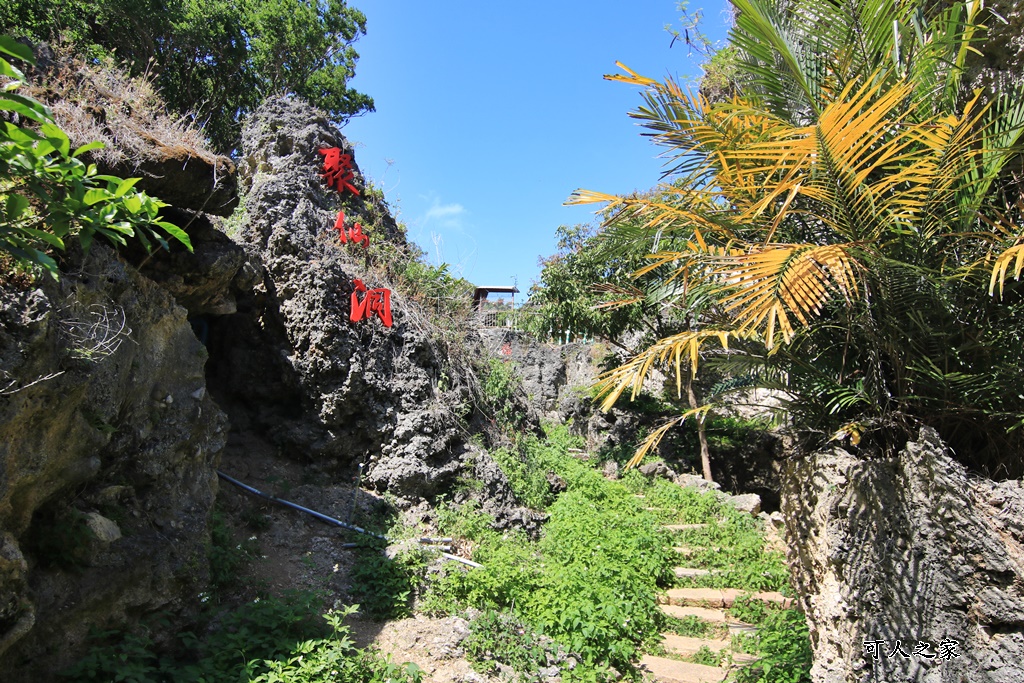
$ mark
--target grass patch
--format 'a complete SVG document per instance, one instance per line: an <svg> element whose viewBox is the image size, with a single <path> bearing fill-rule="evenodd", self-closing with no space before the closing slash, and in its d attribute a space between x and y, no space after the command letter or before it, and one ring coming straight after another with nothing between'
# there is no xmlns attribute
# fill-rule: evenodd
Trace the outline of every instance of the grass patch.
<svg viewBox="0 0 1024 683"><path fill-rule="evenodd" d="M355 606L327 612L317 619L320 608L319 597L307 592L292 592L280 597L260 598L229 613L209 614L201 631L179 633L171 642L155 643L148 629L134 634L112 631L93 634L93 645L88 655L61 675L72 681L131 681L135 683L162 683L169 681L216 683L329 680L356 683L420 683L423 673L414 665L397 665L373 652L354 648L343 619L356 611ZM164 630L170 625L160 621L155 626Z"/></svg>

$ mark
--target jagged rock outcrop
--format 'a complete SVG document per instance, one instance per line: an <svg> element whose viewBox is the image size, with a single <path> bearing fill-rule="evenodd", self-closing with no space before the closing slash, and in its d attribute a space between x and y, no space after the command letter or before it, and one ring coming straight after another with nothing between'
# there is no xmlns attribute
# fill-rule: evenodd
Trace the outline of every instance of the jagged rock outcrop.
<svg viewBox="0 0 1024 683"><path fill-rule="evenodd" d="M89 628L171 606L180 607L185 594L193 598L204 586L208 514L217 489L215 464L226 437L225 417L207 394L204 366L207 355L175 299L99 243L79 270L55 282L43 278L31 289L0 288L0 582L0 665L5 681L45 681L80 651Z"/></svg>
<svg viewBox="0 0 1024 683"><path fill-rule="evenodd" d="M420 310L391 288L393 327L387 328L377 316L350 322L351 301L357 278L368 288L390 287L383 268L376 267L362 246L341 244L333 227L339 211L344 210L348 228L359 222L374 244L404 240L391 216L379 210L355 165L352 184L361 194L326 186L322 176L324 158L318 150L334 147L353 155L353 148L322 113L299 100L278 97L262 105L243 131L242 184L246 189L245 214L238 236L259 276L253 291L239 300L237 313L211 319L209 344L214 355L211 371L219 397L236 407L238 428L263 426L288 457L325 459L347 466L362 461L371 463L364 481L409 502L436 494L452 482L465 463L459 420L470 408L469 397L462 389L439 387L445 361Z"/></svg>
<svg viewBox="0 0 1024 683"><path fill-rule="evenodd" d="M227 437L227 418L207 393L205 366L208 353L194 332L189 316L224 312L233 308L232 290L245 268L245 251L215 230L201 210L227 215L237 203L234 163L207 150L199 133L168 117L148 82L128 78L110 65L89 64L41 46L30 92L48 103L75 146L99 139L107 146L89 154L103 171L144 177L138 186L170 203L162 214L189 232L196 252L174 243L170 252L147 254L136 241L116 252L99 240L86 256L76 244L59 256L61 279L5 277L0 285L0 667L5 681L53 680L56 672L84 653L90 629L125 625L164 609L184 617L199 608L198 594L206 588L208 521L217 489L216 466Z"/></svg>
<svg viewBox="0 0 1024 683"><path fill-rule="evenodd" d="M1008 683L1024 680L1024 488L1019 481L994 482L968 475L964 467L952 459L934 431L924 427L918 440L910 443L893 459L864 461L836 447L790 463L784 478L783 505L791 565L801 603L809 622L814 653L812 676L815 683L919 682ZM917 653L919 643L929 643L931 648Z"/></svg>
<svg viewBox="0 0 1024 683"><path fill-rule="evenodd" d="M482 334L487 350L490 354L507 360L513 363L529 405L541 415L556 416L562 401L575 389L590 385L597 373L593 356L597 347L581 343L553 344L538 341L529 334L509 328L496 327L482 329Z"/></svg>

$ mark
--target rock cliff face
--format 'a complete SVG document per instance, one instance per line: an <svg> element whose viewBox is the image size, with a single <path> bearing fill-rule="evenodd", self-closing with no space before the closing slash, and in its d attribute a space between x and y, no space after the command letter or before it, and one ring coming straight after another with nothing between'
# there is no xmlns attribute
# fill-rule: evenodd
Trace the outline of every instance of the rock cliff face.
<svg viewBox="0 0 1024 683"><path fill-rule="evenodd" d="M89 628L136 613L178 606L182 594L201 590L205 577L206 522L217 488L214 464L227 436L224 415L207 395L204 371L206 352L193 333L184 311L167 292L140 274L103 245L96 245L82 269L55 282L42 279L35 290L0 292L0 371L4 379L0 409L0 664L7 680L43 680L67 662L68 653L77 652Z"/></svg>
<svg viewBox="0 0 1024 683"><path fill-rule="evenodd" d="M123 625L161 610L186 617L206 583L209 514L217 491L216 468L228 434L227 408L234 431L256 431L275 442L283 457L333 463L343 470L365 460L370 464L365 481L409 505L448 489L459 474L481 478L493 500L487 509L504 525L536 527L537 519L518 507L506 480L486 453L467 449L464 437L473 407L469 362L445 357L446 346L419 308L392 289L393 328L376 317L350 322L351 298L358 278L369 288L390 287L381 263L391 250L404 248L404 235L377 194L365 186L356 166L352 182L360 195L328 189L321 177L324 147L353 150L323 114L301 102L280 98L266 103L246 127L241 163L246 212L218 231L194 204L168 208L171 218L188 230L195 249L152 256L95 244L89 258L70 254L59 283L43 279L20 291L14 282L0 288L0 666L5 681L43 681L81 655L88 629ZM359 221L374 242L369 258L363 248L340 244L333 228L339 210L345 210L348 227Z"/></svg>
<svg viewBox="0 0 1024 683"><path fill-rule="evenodd" d="M292 458L329 459L343 466L369 462L368 483L409 501L438 493L463 466L464 448L458 430L459 418L469 410L469 395L459 388L444 388L444 359L419 308L391 289L393 327L387 328L378 316L350 322L351 300L358 278L370 289L391 286L373 261L379 244L405 242L389 213L375 209L374 196L354 167L353 191L327 187L321 176L325 159L318 150L335 147L351 155L352 147L320 112L299 101L282 98L269 101L249 121L243 133L242 184L246 189L245 214L236 239L245 247L258 279L250 292L239 294L237 313L210 319L211 374L218 398L227 403L239 428L262 428ZM345 213L347 228L359 222L373 244L368 254L361 245L341 244L333 227L340 209Z"/></svg>
<svg viewBox="0 0 1024 683"><path fill-rule="evenodd" d="M812 676L816 683L889 682L893 681L1007 683L1024 679L1024 489L1019 481L994 482L971 477L951 458L933 430L923 429L918 441L909 443L893 460L865 461L837 448L790 463L785 478L783 501L791 563L801 601L809 622L815 657ZM923 653L914 651L922 641L931 644Z"/></svg>
<svg viewBox="0 0 1024 683"><path fill-rule="evenodd" d="M601 354L596 346L579 343L560 345L539 342L528 334L507 328L485 328L481 333L489 355L508 360L514 364L528 403L539 414L557 418L563 401L571 400L569 395L573 389L591 385L597 374L595 354Z"/></svg>

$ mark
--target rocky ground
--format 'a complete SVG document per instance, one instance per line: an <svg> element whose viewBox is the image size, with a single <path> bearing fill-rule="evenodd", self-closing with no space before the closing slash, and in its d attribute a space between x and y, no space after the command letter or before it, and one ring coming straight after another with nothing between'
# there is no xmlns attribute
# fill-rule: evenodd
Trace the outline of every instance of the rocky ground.
<svg viewBox="0 0 1024 683"><path fill-rule="evenodd" d="M357 551L343 547L354 535L308 515L259 498L222 480L217 503L238 544L254 548L256 555L245 566L232 596L236 600L254 599L259 590L278 595L288 590L309 590L326 595L325 605L336 607L354 603L348 576ZM376 527L397 520L397 514L383 497L360 487L353 507L354 482L334 483L330 474L316 467L280 458L272 445L249 433L231 435L220 469L255 488L341 520ZM466 683L496 680L473 671L459 643L468 633L468 621L457 617L435 618L420 614L404 619L382 622L356 615L347 621L358 647L371 647L398 662L413 662L425 672L424 683ZM422 510L405 515L406 522L416 525ZM426 534L430 527L420 524Z"/></svg>

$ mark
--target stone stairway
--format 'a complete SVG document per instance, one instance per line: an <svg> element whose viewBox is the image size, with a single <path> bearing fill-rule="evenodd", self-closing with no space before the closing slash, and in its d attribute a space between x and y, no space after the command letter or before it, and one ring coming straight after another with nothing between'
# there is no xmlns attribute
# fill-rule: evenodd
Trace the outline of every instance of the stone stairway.
<svg viewBox="0 0 1024 683"><path fill-rule="evenodd" d="M726 680L735 667L755 661L755 656L734 650L732 636L756 633L756 627L735 620L727 612L741 595L785 608L791 607L793 599L776 592L759 592L730 588L675 588L667 591L662 600L661 610L667 615L681 619L694 617L718 626L716 633L729 635L703 638L681 636L670 633L663 633L661 646L667 656L644 655L638 664L649 672L647 679L660 683L719 683ZM705 647L713 653L726 655L721 666L711 666L687 661ZM680 566L673 569L676 576L682 578L708 576L718 571L692 567ZM684 531L703 528L707 524L671 524L663 527L671 531ZM675 547L682 565L695 551L685 546Z"/></svg>

